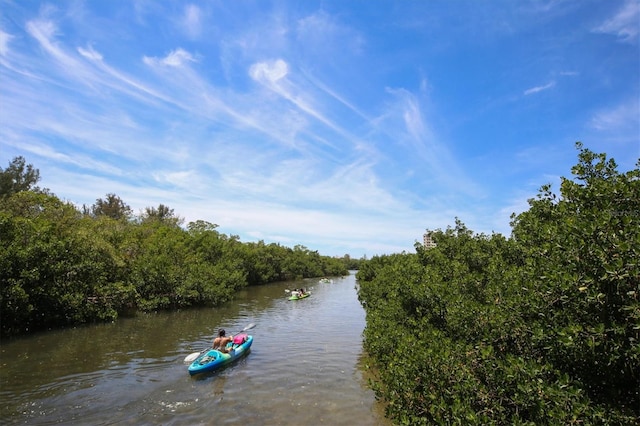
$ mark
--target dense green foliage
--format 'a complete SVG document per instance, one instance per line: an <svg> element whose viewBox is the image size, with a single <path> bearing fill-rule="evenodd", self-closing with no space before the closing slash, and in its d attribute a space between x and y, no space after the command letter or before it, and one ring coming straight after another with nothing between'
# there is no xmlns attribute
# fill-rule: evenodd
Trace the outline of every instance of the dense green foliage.
<svg viewBox="0 0 640 426"><path fill-rule="evenodd" d="M31 190L40 191L40 189L34 185L40 180L39 170L35 169L31 164L27 165L25 158L20 156L15 158L6 169L0 168L0 199L7 197L12 194L22 191Z"/></svg>
<svg viewBox="0 0 640 426"><path fill-rule="evenodd" d="M579 146L579 163L571 169L575 180L562 179L559 198L545 185L536 198L529 201L529 210L512 218L512 236L474 234L457 219L455 227L432 232L437 247L428 249L416 244L416 253L375 257L363 264L358 274L359 296L367 314L365 346L377 376L372 383L378 397L387 403L387 415L399 424L638 424L640 417L640 167L626 173L618 173L616 163Z"/></svg>
<svg viewBox="0 0 640 426"><path fill-rule="evenodd" d="M350 257L347 253L340 259L344 262L343 263L348 270L358 270L360 269L360 265L367 261L366 256L362 258L358 259Z"/></svg>
<svg viewBox="0 0 640 426"><path fill-rule="evenodd" d="M237 290L246 286L296 278L347 275L344 259L323 256L302 246L296 246L292 249L273 243L240 243L238 236L229 236L216 231L217 225L202 221L190 222L185 229L180 226L182 220L167 206L148 208L138 217L133 217L130 209L115 193L97 201L93 206L80 209L35 186L40 174L19 157L5 170L0 170L0 183L3 191L0 198L0 317L2 337L47 328L116 319L119 315L132 310L148 311L206 305L216 305L229 300Z"/></svg>

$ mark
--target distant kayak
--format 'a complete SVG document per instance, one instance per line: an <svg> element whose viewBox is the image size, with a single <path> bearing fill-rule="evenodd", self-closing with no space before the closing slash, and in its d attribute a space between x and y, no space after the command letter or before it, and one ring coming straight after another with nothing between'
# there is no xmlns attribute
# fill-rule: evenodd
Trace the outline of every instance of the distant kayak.
<svg viewBox="0 0 640 426"><path fill-rule="evenodd" d="M244 334L235 336L234 340L233 347L227 354L216 350L211 349L203 353L194 361L189 365L188 370L191 376L192 375L213 371L247 354L253 342L253 336Z"/></svg>
<svg viewBox="0 0 640 426"><path fill-rule="evenodd" d="M306 298L310 296L312 294L309 292L307 292L301 295L300 293L296 292L292 292L290 298L289 296L288 300L298 300Z"/></svg>
<svg viewBox="0 0 640 426"><path fill-rule="evenodd" d="M324 284L328 284L333 283L333 280L327 278L323 278L319 280L319 283Z"/></svg>

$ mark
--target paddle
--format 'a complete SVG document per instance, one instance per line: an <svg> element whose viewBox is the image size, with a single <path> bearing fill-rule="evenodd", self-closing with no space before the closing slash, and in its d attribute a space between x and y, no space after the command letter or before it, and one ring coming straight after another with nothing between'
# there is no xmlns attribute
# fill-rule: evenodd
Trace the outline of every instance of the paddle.
<svg viewBox="0 0 640 426"><path fill-rule="evenodd" d="M186 357L185 356L184 363L190 363L194 361L196 359L204 352L210 349L208 348L205 349L199 352L196 352L192 353ZM249 330L255 327L256 326L253 322L243 329L242 330L231 334L233 335Z"/></svg>

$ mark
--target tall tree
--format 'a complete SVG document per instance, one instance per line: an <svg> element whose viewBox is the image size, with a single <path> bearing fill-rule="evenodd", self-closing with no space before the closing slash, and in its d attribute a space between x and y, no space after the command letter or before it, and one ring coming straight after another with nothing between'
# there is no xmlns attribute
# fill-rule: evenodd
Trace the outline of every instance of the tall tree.
<svg viewBox="0 0 640 426"><path fill-rule="evenodd" d="M182 224L184 220L174 213L174 209L170 208L163 204L159 204L158 208L154 207L146 207L144 211L141 216L141 222L158 222L167 225L174 226L178 226Z"/></svg>
<svg viewBox="0 0 640 426"><path fill-rule="evenodd" d="M120 197L112 193L107 194L105 199L97 199L91 208L91 214L94 216L106 216L118 220L123 219L127 219L132 215L132 210Z"/></svg>
<svg viewBox="0 0 640 426"><path fill-rule="evenodd" d="M32 190L39 190L39 188L34 185L40 180L39 170L34 168L32 164L27 165L24 157L20 156L14 158L6 169L0 168L0 198L6 197L18 192Z"/></svg>

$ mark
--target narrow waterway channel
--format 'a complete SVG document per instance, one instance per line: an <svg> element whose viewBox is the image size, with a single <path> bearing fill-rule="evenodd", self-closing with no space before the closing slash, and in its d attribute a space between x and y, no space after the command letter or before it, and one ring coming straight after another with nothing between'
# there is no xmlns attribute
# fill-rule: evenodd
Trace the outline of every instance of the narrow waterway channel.
<svg viewBox="0 0 640 426"><path fill-rule="evenodd" d="M357 299L354 274L325 283L309 280L274 284L245 290L224 307L140 315L108 324L53 331L0 343L0 404L2 424L26 424L35 425L68 424L106 425L125 424L203 425L212 424L277 425L389 425L364 376L361 334L365 326L364 312ZM248 332L254 336L254 343L248 355L223 370L200 376L190 376L183 361L185 356L209 346L219 326L235 333L250 324L257 325ZM311 288L312 297L290 302L285 291L295 287Z"/></svg>

